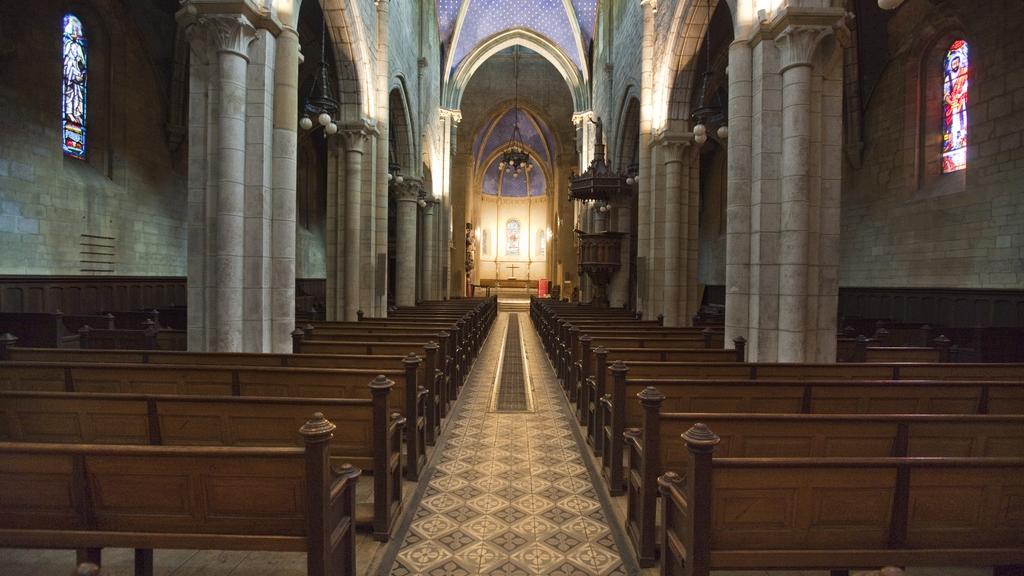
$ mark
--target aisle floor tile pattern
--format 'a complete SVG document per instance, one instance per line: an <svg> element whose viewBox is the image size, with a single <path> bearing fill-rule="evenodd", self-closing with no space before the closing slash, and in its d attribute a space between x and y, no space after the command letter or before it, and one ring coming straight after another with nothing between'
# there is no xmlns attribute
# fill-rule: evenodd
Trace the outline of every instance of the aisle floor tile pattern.
<svg viewBox="0 0 1024 576"><path fill-rule="evenodd" d="M561 394L532 325L521 323L534 390L535 411L527 413L489 413L500 338L490 338L469 381L434 463L436 463L390 572L393 576L418 575L506 575L601 576L633 573L624 565L616 540L581 453ZM492 335L504 335L509 315L501 314Z"/></svg>
<svg viewBox="0 0 1024 576"><path fill-rule="evenodd" d="M501 412L520 412L529 410L530 405L526 389L527 381L521 345L520 326L520 317L518 313L513 313L508 316L503 355L501 361L501 369L495 397L495 410Z"/></svg>

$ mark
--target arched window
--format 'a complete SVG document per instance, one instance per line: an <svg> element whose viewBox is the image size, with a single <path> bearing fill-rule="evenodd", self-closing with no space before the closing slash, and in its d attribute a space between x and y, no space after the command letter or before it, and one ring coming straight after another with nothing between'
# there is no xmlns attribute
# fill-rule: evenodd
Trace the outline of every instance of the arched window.
<svg viewBox="0 0 1024 576"><path fill-rule="evenodd" d="M946 174L966 169L966 150L968 135L968 81L969 75L968 44L962 39L957 39L948 47L943 65L943 115L942 172Z"/></svg>
<svg viewBox="0 0 1024 576"><path fill-rule="evenodd" d="M85 158L86 151L87 103L87 41L81 21L76 15L69 13L64 16L62 42L62 99L63 149L65 154L74 158Z"/></svg>
<svg viewBox="0 0 1024 576"><path fill-rule="evenodd" d="M506 256L518 256L520 253L520 238L521 228L519 220L515 219L509 219L506 224L506 231L505 252Z"/></svg>

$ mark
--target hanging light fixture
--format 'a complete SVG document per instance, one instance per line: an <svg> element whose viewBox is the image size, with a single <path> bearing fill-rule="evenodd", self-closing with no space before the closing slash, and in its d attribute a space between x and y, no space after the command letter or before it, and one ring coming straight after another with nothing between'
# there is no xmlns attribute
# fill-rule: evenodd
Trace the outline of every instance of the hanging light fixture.
<svg viewBox="0 0 1024 576"><path fill-rule="evenodd" d="M514 94L514 124L512 133L509 140L504 149L498 168L517 179L522 172L530 172L533 166L520 132L518 124L519 117L518 94L518 46L513 46L513 52L515 89Z"/></svg>
<svg viewBox="0 0 1024 576"><path fill-rule="evenodd" d="M304 107L304 114L298 123L303 130L312 130L318 127L323 127L324 138L338 133L338 127L333 115L338 111L338 102L331 91L330 82L329 66L326 59L327 32L326 19L324 17L322 29L321 57L318 66L318 71L315 77Z"/></svg>
<svg viewBox="0 0 1024 576"><path fill-rule="evenodd" d="M714 122L721 121L724 129L723 109L716 89L709 101L708 93L713 81L714 74L712 70L710 54L711 50L711 0L707 1L707 24L704 42L704 50L706 57L705 69L703 74L696 108L691 114L691 119L694 123L693 128L694 140L699 144L705 143L708 138L707 125ZM716 134L723 138L723 131L720 127ZM724 136L728 135L727 127L724 131Z"/></svg>

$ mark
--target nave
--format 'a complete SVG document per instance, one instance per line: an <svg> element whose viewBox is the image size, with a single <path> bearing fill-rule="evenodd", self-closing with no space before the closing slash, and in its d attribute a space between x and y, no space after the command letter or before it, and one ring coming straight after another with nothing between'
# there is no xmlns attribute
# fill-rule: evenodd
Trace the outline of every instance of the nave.
<svg viewBox="0 0 1024 576"><path fill-rule="evenodd" d="M500 312L489 331L477 359L416 483L405 481L404 511L388 544L377 543L366 531L356 534L356 574L395 574L575 574L581 576L613 574L658 574L660 567L640 569L624 530L628 504L626 496L611 497L585 439L586 426L579 426L553 366L546 357L539 334L522 309L514 313ZM161 550L154 554L154 574L169 576L223 576L262 573L289 576L307 574L305 553ZM68 573L74 552L0 549L0 574L36 576ZM525 369L521 375L524 411L503 412L500 398L514 359L509 358L512 322L520 334ZM103 550L104 576L132 575L132 550L109 548ZM921 568L906 570L910 576L988 576L991 569ZM825 576L826 571L746 571L714 571L715 576Z"/></svg>

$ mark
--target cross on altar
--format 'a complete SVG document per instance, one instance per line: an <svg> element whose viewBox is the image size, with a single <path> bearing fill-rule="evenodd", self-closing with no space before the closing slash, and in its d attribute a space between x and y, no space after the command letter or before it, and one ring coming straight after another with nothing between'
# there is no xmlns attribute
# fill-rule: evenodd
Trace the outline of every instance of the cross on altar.
<svg viewBox="0 0 1024 576"><path fill-rule="evenodd" d="M513 279L516 277L515 274L515 269L520 267L514 264L512 264L507 266L511 271L510 277L508 278Z"/></svg>

